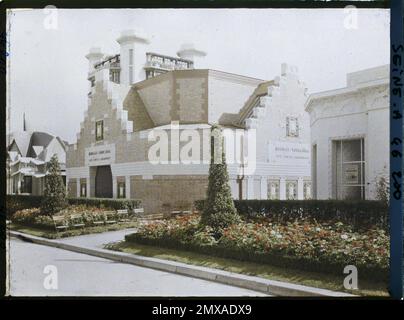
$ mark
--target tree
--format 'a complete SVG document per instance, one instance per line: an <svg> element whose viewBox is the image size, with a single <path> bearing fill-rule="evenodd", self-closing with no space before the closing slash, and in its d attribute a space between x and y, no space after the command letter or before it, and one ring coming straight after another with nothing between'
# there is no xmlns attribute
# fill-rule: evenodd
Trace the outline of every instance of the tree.
<svg viewBox="0 0 404 320"><path fill-rule="evenodd" d="M231 190L228 182L229 180L223 145L223 139L220 128L214 125L211 130L211 158L210 162L208 183L207 196L201 218L201 224L211 226L216 232L220 232L221 229L233 224L240 222L240 218L235 207L231 194Z"/></svg>
<svg viewBox="0 0 404 320"><path fill-rule="evenodd" d="M58 160L56 156L57 155L53 155L49 163L48 167L49 175L46 176L44 195L41 205L41 212L51 215L58 212L66 207L67 203L66 198L66 191L63 180L60 173L60 168Z"/></svg>

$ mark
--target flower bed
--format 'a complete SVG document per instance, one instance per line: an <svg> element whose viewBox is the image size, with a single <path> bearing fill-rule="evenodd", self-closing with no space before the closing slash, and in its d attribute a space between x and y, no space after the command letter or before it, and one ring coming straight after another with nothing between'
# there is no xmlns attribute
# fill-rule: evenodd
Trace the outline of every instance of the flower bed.
<svg viewBox="0 0 404 320"><path fill-rule="evenodd" d="M234 200L234 204L239 214L248 219L260 217L265 217L270 219L275 222L283 223L300 219L308 219L324 223L330 223L338 221L351 226L356 230L367 229L375 226L387 230L389 226L389 220L388 205L381 201L367 200ZM197 200L194 204L199 211L203 211L205 200Z"/></svg>
<svg viewBox="0 0 404 320"><path fill-rule="evenodd" d="M141 207L141 201L134 199L123 199L101 198L90 198L82 197L80 198L67 198L67 201L70 206L83 206L101 208L108 208L112 210L125 209L132 211L133 209ZM43 201L44 196L22 195L6 195L6 202L7 216L9 219L13 218L13 214L24 209L31 209L40 207L42 201Z"/></svg>
<svg viewBox="0 0 404 320"><path fill-rule="evenodd" d="M17 211L13 216L12 221L19 224L28 226L32 226L44 229L55 230L53 219L48 215L42 214L39 208L31 208ZM70 215L75 214L79 214L80 218L75 220L76 223L79 222L83 223L87 226L91 226L93 222L98 221L104 221L104 212L108 210L96 207L83 205L74 205L68 207L57 214L59 216L61 215L66 217L66 221L70 221L69 220Z"/></svg>
<svg viewBox="0 0 404 320"><path fill-rule="evenodd" d="M137 233L126 236L126 240L144 244L196 251L217 256L270 264L283 267L289 267L311 271L330 272L338 274L342 276L344 267L348 265L355 265L358 269L359 277L384 279L388 276L389 254L389 237L383 229L375 227L359 232L340 222L334 223L318 223L314 221L305 219L280 223L275 223L266 218L256 221L243 222L223 229L221 236L215 238L213 231L209 227L199 228L199 216L193 215L185 217L180 217L166 221L141 226Z"/></svg>

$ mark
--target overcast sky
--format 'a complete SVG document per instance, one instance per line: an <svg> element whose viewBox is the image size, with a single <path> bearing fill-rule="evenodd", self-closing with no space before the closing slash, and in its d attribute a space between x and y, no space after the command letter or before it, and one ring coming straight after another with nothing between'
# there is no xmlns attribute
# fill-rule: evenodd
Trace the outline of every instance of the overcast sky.
<svg viewBox="0 0 404 320"><path fill-rule="evenodd" d="M45 29L44 20L47 15L43 10L14 11L11 16L11 30L9 34L11 69L10 89L11 113L10 123L11 131L22 130L22 113L26 113L28 130L43 130L60 136L71 143L74 142L87 106L88 80L87 82L88 61L84 58L90 47L98 46L106 53L118 53L120 49L116 40L122 29L141 28L150 38L149 51L175 56L182 42L193 42L197 48L206 51L207 55L199 67L219 70L269 80L280 74L281 63L285 62L298 66L301 80L307 84L309 92L316 92L345 86L346 73L389 63L389 11L383 9L359 10L357 29L347 29L344 25L348 18L343 9L224 9L220 10L206 9L184 9L166 10L138 9L126 10L58 10L58 29Z"/></svg>

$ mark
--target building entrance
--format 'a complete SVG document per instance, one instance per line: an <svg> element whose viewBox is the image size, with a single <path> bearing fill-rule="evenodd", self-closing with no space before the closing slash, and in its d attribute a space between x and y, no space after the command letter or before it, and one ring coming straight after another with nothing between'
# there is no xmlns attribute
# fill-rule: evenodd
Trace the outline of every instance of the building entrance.
<svg viewBox="0 0 404 320"><path fill-rule="evenodd" d="M341 200L352 199L365 199L365 170L364 147L364 139L356 139L352 140L342 140L334 141L335 158L334 163L335 164L334 171L334 187L336 194L336 198Z"/></svg>
<svg viewBox="0 0 404 320"><path fill-rule="evenodd" d="M113 196L112 179L112 173L111 168L108 164L108 166L98 166L96 170L95 183L95 197L104 198L112 198Z"/></svg>

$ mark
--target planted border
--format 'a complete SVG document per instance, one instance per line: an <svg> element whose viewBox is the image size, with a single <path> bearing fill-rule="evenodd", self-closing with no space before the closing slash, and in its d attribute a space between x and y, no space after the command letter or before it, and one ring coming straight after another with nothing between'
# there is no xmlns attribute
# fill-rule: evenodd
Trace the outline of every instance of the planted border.
<svg viewBox="0 0 404 320"><path fill-rule="evenodd" d="M380 201L368 200L290 200L234 200L235 207L241 216L248 218L266 217L277 222L285 222L298 219L306 218L313 219L319 222L339 221L345 224L349 224L356 229L372 226L378 226L387 229L389 224L388 206L384 203ZM204 206L205 200L197 200L194 204L197 210L202 211Z"/></svg>
<svg viewBox="0 0 404 320"><path fill-rule="evenodd" d="M132 210L141 206L141 200L135 199L122 199L100 198L67 198L68 204L71 205L83 205L92 206L100 208L108 208L116 210L121 209L125 209ZM25 209L34 208L40 207L43 196L25 195L6 195L6 207L7 215L10 217L17 211Z"/></svg>
<svg viewBox="0 0 404 320"><path fill-rule="evenodd" d="M215 245L208 246L204 245L198 245L194 243L185 243L175 239L169 238L154 239L142 236L141 234L136 233L125 236L125 241L140 244L167 248L171 249L182 250L214 256L222 258L228 258L242 261L246 261L270 265L278 267L302 270L311 272L330 273L337 275L341 275L342 280L344 276L343 271L345 266L350 263L343 264L333 263L326 263L323 261L301 257L287 256L279 254L264 253L263 254L241 249L236 250L222 247ZM371 280L380 280L385 281L388 276L388 270L377 266L357 266L361 278L365 278Z"/></svg>

